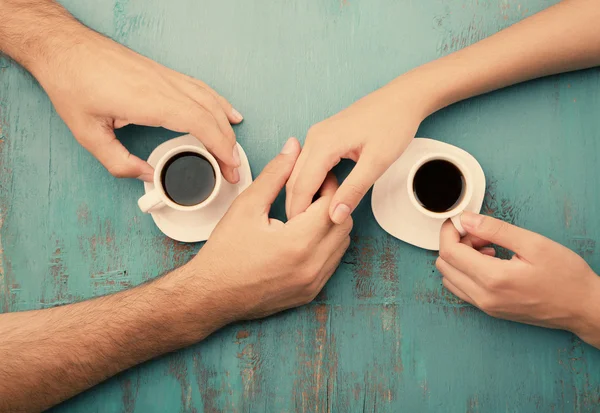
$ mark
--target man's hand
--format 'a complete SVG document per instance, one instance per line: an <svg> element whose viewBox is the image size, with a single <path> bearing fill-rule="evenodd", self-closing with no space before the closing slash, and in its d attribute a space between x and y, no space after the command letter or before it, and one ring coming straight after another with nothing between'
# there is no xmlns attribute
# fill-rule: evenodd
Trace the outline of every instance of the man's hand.
<svg viewBox="0 0 600 413"><path fill-rule="evenodd" d="M443 285L461 299L478 307L491 316L544 327L568 330L578 335L585 341L600 348L600 279L580 256L563 246L540 235L490 217L466 212L462 216L462 225L469 234L461 240L453 225L447 221L443 226L440 237L440 256L435 264L443 276ZM495 244L513 251L515 255L509 261L494 257L494 251L488 244Z"/></svg>
<svg viewBox="0 0 600 413"><path fill-rule="evenodd" d="M302 213L285 223L268 217L271 205L288 180L300 151L298 140L292 138L286 144L279 155L267 165L255 182L236 200L198 255L185 267L192 269L196 266L211 269L209 278L194 281L211 289L221 303L223 312L233 320L258 318L312 301L336 269L350 242L349 233L352 227L352 220L348 219L343 225L335 225L329 220L328 207L337 188L337 180L329 173L320 191L320 197Z"/></svg>
<svg viewBox="0 0 600 413"><path fill-rule="evenodd" d="M0 48L26 67L37 79L48 94L58 113L69 127L78 141L88 150L116 177L136 177L146 181L152 181L153 169L146 162L131 154L115 137L114 130L129 124L160 126L179 132L190 133L198 138L218 160L225 179L233 183L239 180L238 168L240 161L235 144L236 138L230 123L241 123L242 117L228 101L204 83L191 77L173 71L83 26L55 2L47 0L6 0L0 6L0 14L4 17L0 23Z"/></svg>
<svg viewBox="0 0 600 413"><path fill-rule="evenodd" d="M419 125L426 115L407 89L412 89L409 84L398 93L398 88L384 87L361 99L343 111L313 126L309 131L302 151L287 187L286 211L289 218L293 218L307 208L329 172L343 158L351 159L357 163L336 192L329 207L329 215L333 222L339 224L345 221L374 183L402 153L414 137Z"/></svg>
<svg viewBox="0 0 600 413"><path fill-rule="evenodd" d="M303 213L285 223L268 217L269 209L291 173L300 150L299 142L291 138L281 152L264 170L256 180L234 203L197 256L184 266L154 281L120 293L78 303L42 310L0 314L0 411L40 411L72 396L125 369L149 359L199 341L230 322L257 318L310 302L334 272L350 242L351 218L342 225L335 225L329 220L327 208L338 185L331 174L323 186L320 198Z"/></svg>

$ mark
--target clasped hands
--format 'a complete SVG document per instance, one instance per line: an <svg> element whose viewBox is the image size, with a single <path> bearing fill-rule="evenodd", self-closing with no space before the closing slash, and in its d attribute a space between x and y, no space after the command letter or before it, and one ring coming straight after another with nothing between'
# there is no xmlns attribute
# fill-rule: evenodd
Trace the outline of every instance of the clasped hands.
<svg viewBox="0 0 600 413"><path fill-rule="evenodd" d="M250 188L238 198L197 257L187 266L210 266L231 302L232 319L258 317L311 301L335 270L348 246L352 212L372 185L401 154L414 136L420 123L429 113L413 99L419 92L408 82L401 88L384 87L366 96L339 113L313 126L309 131L303 148L292 138L279 156L268 165ZM238 181L240 160L235 148L235 135L231 125L242 121L242 117L227 100L203 82L169 69L85 28L78 40L60 58L50 59L30 68L79 142L87 149L116 177L135 177L147 181L152 179L152 168L144 161L128 152L115 137L114 130L128 124L159 126L196 136L218 160L226 180L233 183ZM465 213L462 222L469 233L463 240L448 223L442 230L440 257L437 262L445 287L460 298L493 316L536 325L573 331L585 340L594 341L589 324L592 297L599 297L598 278L584 260L568 249L541 236L488 217ZM269 206L285 185L287 189L286 210L289 220L285 223L268 218ZM356 165L340 187L330 171L343 157L355 161ZM497 258L491 244L496 244L516 252L510 261ZM243 308L237 308L236 287L253 297ZM320 190L320 198L313 204L313 199Z"/></svg>

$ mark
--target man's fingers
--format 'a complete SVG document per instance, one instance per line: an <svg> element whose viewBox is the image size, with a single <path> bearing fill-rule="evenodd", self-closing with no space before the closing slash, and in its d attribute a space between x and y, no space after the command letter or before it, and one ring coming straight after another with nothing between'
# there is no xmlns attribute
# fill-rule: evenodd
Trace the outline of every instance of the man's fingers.
<svg viewBox="0 0 600 413"><path fill-rule="evenodd" d="M316 289L316 293L320 292L331 277L334 274L350 244L350 237L346 236L338 246L329 257L326 261L322 269L318 279L319 284Z"/></svg>
<svg viewBox="0 0 600 413"><path fill-rule="evenodd" d="M188 83L189 87L187 94L194 102L211 113L218 125L221 131L228 141L232 148L235 143L236 137L229 120L221 105L214 95L205 89L195 84Z"/></svg>
<svg viewBox="0 0 600 413"><path fill-rule="evenodd" d="M148 163L133 155L119 142L110 126L99 123L91 123L89 127L84 130L76 132L77 139L82 145L86 149L95 157L99 160L104 167L114 176L118 178L137 178L150 183L153 180L154 170Z"/></svg>
<svg viewBox="0 0 600 413"><path fill-rule="evenodd" d="M329 255L336 249L342 240L348 237L353 227L353 221L352 216L344 222L344 223L332 226L321 242L321 246L319 247L322 251L322 254Z"/></svg>
<svg viewBox="0 0 600 413"><path fill-rule="evenodd" d="M331 172L329 172L326 177L324 182L319 191L320 197L327 197L332 198L335 193L339 187L338 181L335 175Z"/></svg>
<svg viewBox="0 0 600 413"><path fill-rule="evenodd" d="M449 219L443 225L440 234L440 257L446 262L455 268L479 281L483 277L499 271L501 267L508 263L501 260L482 253L460 242L460 235Z"/></svg>
<svg viewBox="0 0 600 413"><path fill-rule="evenodd" d="M186 104L167 110L159 126L179 132L190 133L203 143L210 152L220 161L224 164L232 168L237 168L240 164L239 154L235 145L235 141L229 138L224 135L212 114L205 109L190 101Z"/></svg>
<svg viewBox="0 0 600 413"><path fill-rule="evenodd" d="M208 85L200 80L194 78L189 76L184 75L187 81L192 83L197 86L201 87L209 93L216 99L230 123L235 124L240 123L243 119L242 114L233 107L231 103L212 88Z"/></svg>
<svg viewBox="0 0 600 413"><path fill-rule="evenodd" d="M328 213L328 207L332 196L338 188L338 184L337 179L333 173L329 172L320 190L320 197L314 202L303 212L288 221L289 226L296 226L300 232L309 232L312 239L319 243L322 242L322 238L332 231L333 223L330 219ZM349 228L346 233L347 235L352 227L352 222L350 219ZM347 226L340 228L338 232L344 232ZM326 249L326 254L331 251ZM338 243L335 239L333 242Z"/></svg>
<svg viewBox="0 0 600 413"><path fill-rule="evenodd" d="M467 232L477 237L510 250L526 259L539 254L540 246L548 242L548 239L540 235L491 217L467 212L463 212L461 219L461 223Z"/></svg>
<svg viewBox="0 0 600 413"><path fill-rule="evenodd" d="M495 257L496 253L496 250L492 247L485 247L478 250L481 254L487 255L493 257Z"/></svg>
<svg viewBox="0 0 600 413"><path fill-rule="evenodd" d="M299 172L303 170L310 153L310 146L305 142L295 166L293 171L286 185L286 192L285 209L288 220L293 218L291 213L292 201L292 190L299 175Z"/></svg>
<svg viewBox="0 0 600 413"><path fill-rule="evenodd" d="M331 203L329 213L333 223L340 224L345 221L377 179L388 169L390 163L384 162L379 156L364 152L361 156L351 172L346 179L342 182Z"/></svg>
<svg viewBox="0 0 600 413"><path fill-rule="evenodd" d="M190 76L178 72L169 68L163 67L167 74L166 75L171 82L183 93L189 96L188 90L191 88L196 89L201 89L209 93L218 103L230 123L237 124L243 120L243 116L236 110L232 106L229 102L211 87L202 81Z"/></svg>
<svg viewBox="0 0 600 413"><path fill-rule="evenodd" d="M223 176L228 182L232 183L236 183L240 181L239 169L237 168L232 167L222 162L217 158L217 162L219 165L221 172Z"/></svg>
<svg viewBox="0 0 600 413"><path fill-rule="evenodd" d="M221 153L217 156L217 149L209 149L224 165L220 165L226 180L232 183L237 183L239 180L239 172L235 169L240 166L240 158L239 151L236 145L236 137L230 123L240 123L243 118L239 112L235 110L227 100L221 96L213 89L203 82L189 76L168 69L171 80L180 92L184 94L190 99L189 103L197 105L211 114L218 126L223 136L223 142L216 144L212 144L223 148ZM207 147L212 142L205 142L201 136L194 135L202 141ZM227 153L230 152L231 156Z"/></svg>
<svg viewBox="0 0 600 413"><path fill-rule="evenodd" d="M322 185L328 173L341 159L339 156L322 153L313 153L309 149L305 149L300 156L298 163L287 186L287 190L288 218L290 219L303 212L310 206L316 193Z"/></svg>
<svg viewBox="0 0 600 413"><path fill-rule="evenodd" d="M261 213L268 213L272 204L286 183L291 173L300 152L300 143L294 138L290 138L276 157L268 163L252 185L241 195L245 198L251 198L252 201L244 204L251 208L258 208Z"/></svg>

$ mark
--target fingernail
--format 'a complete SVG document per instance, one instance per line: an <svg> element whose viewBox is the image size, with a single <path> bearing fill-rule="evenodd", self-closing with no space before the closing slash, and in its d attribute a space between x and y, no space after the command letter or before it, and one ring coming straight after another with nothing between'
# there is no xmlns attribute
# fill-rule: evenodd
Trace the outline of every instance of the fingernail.
<svg viewBox="0 0 600 413"><path fill-rule="evenodd" d="M461 222L464 227L468 228L473 229L479 226L480 225L484 218L482 215L476 214L468 211L464 211L461 216Z"/></svg>
<svg viewBox="0 0 600 413"><path fill-rule="evenodd" d="M239 122L243 120L243 117L239 111L238 111L234 108L232 108L232 114L235 121Z"/></svg>
<svg viewBox="0 0 600 413"><path fill-rule="evenodd" d="M347 205L343 204L338 204L334 210L331 218L333 222L337 224L341 224L347 219L350 214L350 209Z"/></svg>
<svg viewBox="0 0 600 413"><path fill-rule="evenodd" d="M138 179L145 182L152 182L153 180L153 174L151 173L145 173L140 175L136 178Z"/></svg>
<svg viewBox="0 0 600 413"><path fill-rule="evenodd" d="M233 159L234 161L236 166L240 166L241 164L240 158L239 151L237 144L236 144L233 149Z"/></svg>
<svg viewBox="0 0 600 413"><path fill-rule="evenodd" d="M235 168L233 171L233 179L234 183L235 183L239 182L240 178L240 176L238 168Z"/></svg>
<svg viewBox="0 0 600 413"><path fill-rule="evenodd" d="M290 154L294 152L294 143L293 138L289 138L283 147L281 151L281 154Z"/></svg>

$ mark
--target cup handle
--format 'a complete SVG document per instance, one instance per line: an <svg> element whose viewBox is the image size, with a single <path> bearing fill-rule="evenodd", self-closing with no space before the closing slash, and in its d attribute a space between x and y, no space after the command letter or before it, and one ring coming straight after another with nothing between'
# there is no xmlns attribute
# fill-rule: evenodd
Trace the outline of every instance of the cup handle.
<svg viewBox="0 0 600 413"><path fill-rule="evenodd" d="M451 220L454 226L459 233L461 237L463 237L468 234L462 225L461 220L462 211L461 213L452 217Z"/></svg>
<svg viewBox="0 0 600 413"><path fill-rule="evenodd" d="M158 190L154 189L143 196L138 200L138 205L142 212L147 213L151 212L152 210L159 209L165 206L161 198Z"/></svg>

